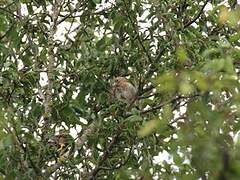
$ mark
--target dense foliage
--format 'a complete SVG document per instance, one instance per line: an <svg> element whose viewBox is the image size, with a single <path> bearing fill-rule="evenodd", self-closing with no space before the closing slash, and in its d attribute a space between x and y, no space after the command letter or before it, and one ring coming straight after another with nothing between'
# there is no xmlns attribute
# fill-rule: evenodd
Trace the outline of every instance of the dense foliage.
<svg viewBox="0 0 240 180"><path fill-rule="evenodd" d="M79 1L57 0L0 0L0 176L7 179L44 179L48 178L65 179L196 179L240 179L240 144L238 140L238 132L240 128L240 97L239 93L240 43L240 7L236 0L200 0L196 1L186 0L83 0ZM108 92L112 79L118 76L125 77L138 88L138 98L132 108L127 108L126 103L119 101Z"/></svg>

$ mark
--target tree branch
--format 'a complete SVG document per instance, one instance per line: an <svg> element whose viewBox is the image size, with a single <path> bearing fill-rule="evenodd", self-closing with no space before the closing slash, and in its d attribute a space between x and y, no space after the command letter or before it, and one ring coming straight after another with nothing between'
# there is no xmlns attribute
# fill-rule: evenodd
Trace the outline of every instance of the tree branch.
<svg viewBox="0 0 240 180"><path fill-rule="evenodd" d="M50 124L49 123L49 118L51 117L52 95L52 89L53 85L54 75L53 76L55 58L54 54L54 35L57 29L57 19L61 9L61 0L56 0L52 9L52 16L51 14L52 19L52 23L50 27L48 41L48 57L47 72L48 82L45 96L44 107L44 111L45 127L44 131L47 131Z"/></svg>
<svg viewBox="0 0 240 180"><path fill-rule="evenodd" d="M183 115L179 117L172 120L169 124L170 126L180 120L188 118L185 116L187 115Z"/></svg>
<svg viewBox="0 0 240 180"><path fill-rule="evenodd" d="M160 93L152 93L152 94L145 96L141 96L137 99L145 99L158 95Z"/></svg>
<svg viewBox="0 0 240 180"><path fill-rule="evenodd" d="M196 22L196 20L200 17L203 12L203 11L207 4L210 0L206 0L204 4L201 9L200 9L198 13L192 20L185 24L183 28L187 28L188 27L195 22Z"/></svg>
<svg viewBox="0 0 240 180"><path fill-rule="evenodd" d="M98 162L96 167L93 170L88 177L89 180L91 180L95 179L95 177L97 174L101 169L102 164L106 161L111 153L112 150L114 146L118 141L117 141L120 135L122 130L119 128L116 133L113 137L112 140L105 150L103 154L100 158Z"/></svg>
<svg viewBox="0 0 240 180"><path fill-rule="evenodd" d="M93 15L100 15L106 13L106 11L107 11L113 8L114 7L110 7L105 9L104 9L100 11L98 11L91 13L84 14L78 15L73 15L74 13L78 12L78 9L74 9L70 14L63 16L63 18L57 22L58 25L65 21L66 19L70 18L74 18L79 17L88 16L92 14Z"/></svg>
<svg viewBox="0 0 240 180"><path fill-rule="evenodd" d="M147 110L142 111L139 113L144 114L155 111L160 109L166 105L181 99L193 98L199 96L199 94L195 94L197 95L189 96L178 96L171 99L167 101L163 102L158 105Z"/></svg>
<svg viewBox="0 0 240 180"><path fill-rule="evenodd" d="M92 134L94 133L95 127L96 125L93 121L93 123L89 125L87 129L83 132L83 134L79 137L78 138L76 142L76 150L79 150L87 140L87 137Z"/></svg>

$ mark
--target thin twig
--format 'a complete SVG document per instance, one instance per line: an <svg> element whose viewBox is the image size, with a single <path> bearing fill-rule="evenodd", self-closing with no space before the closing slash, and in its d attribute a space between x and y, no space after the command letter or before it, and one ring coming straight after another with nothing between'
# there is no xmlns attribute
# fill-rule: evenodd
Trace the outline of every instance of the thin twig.
<svg viewBox="0 0 240 180"><path fill-rule="evenodd" d="M186 119L186 116L184 115L181 116L172 120L169 124L170 125L171 125L179 121L179 120Z"/></svg>
<svg viewBox="0 0 240 180"><path fill-rule="evenodd" d="M137 99L145 99L158 95L160 93L152 93L152 94L145 96L141 96Z"/></svg>
<svg viewBox="0 0 240 180"><path fill-rule="evenodd" d="M105 13L109 10L113 8L114 7L111 7L104 9L100 11L90 13L78 15L72 15L77 12L78 12L78 9L74 9L70 14L66 15L60 20L57 22L58 25L65 21L66 19L71 18L81 17L85 16L94 15L100 15Z"/></svg>
<svg viewBox="0 0 240 180"><path fill-rule="evenodd" d="M8 30L0 37L0 42L5 36L9 35L8 34L13 28L15 24L13 23L12 23Z"/></svg>
<svg viewBox="0 0 240 180"><path fill-rule="evenodd" d="M21 17L17 15L4 8L0 7L0 11L3 11L13 16L14 17L18 18L19 20L20 18Z"/></svg>
<svg viewBox="0 0 240 180"><path fill-rule="evenodd" d="M190 21L184 25L184 28L187 28L188 27L195 22L196 22L196 20L200 17L203 12L203 11L207 4L210 0L206 0L204 4L200 10L199 11L197 15Z"/></svg>
<svg viewBox="0 0 240 180"><path fill-rule="evenodd" d="M146 110L142 111L141 110L141 114L144 114L155 111L160 109L166 105L181 99L193 98L199 96L197 93L196 95L190 96L178 96L164 102L163 102L156 106Z"/></svg>
<svg viewBox="0 0 240 180"><path fill-rule="evenodd" d="M166 105L171 103L172 102L176 101L177 100L181 98L179 97L174 97L174 98L167 101L163 102L156 106L146 110L144 110L140 113L143 114L144 114L155 111L159 109L160 109Z"/></svg>
<svg viewBox="0 0 240 180"><path fill-rule="evenodd" d="M125 0L123 0L124 6L125 6L128 19L129 19L134 31L135 31L136 35L137 38L142 49L147 57L150 63L151 62L152 62L151 56L150 55L145 47L141 38L138 31L138 27L136 27L135 23L132 18L129 12L129 10L127 4Z"/></svg>
<svg viewBox="0 0 240 180"><path fill-rule="evenodd" d="M119 169L123 166L126 165L131 156L133 148L133 147L132 145L127 156L124 161L122 160L121 160L114 165L110 168L106 167L101 167L101 170L110 170L108 171Z"/></svg>

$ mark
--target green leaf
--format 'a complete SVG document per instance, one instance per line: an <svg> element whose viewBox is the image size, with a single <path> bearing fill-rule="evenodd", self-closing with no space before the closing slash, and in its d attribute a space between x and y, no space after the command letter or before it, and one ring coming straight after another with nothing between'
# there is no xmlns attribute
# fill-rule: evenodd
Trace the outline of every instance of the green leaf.
<svg viewBox="0 0 240 180"><path fill-rule="evenodd" d="M193 79L195 80L194 83L200 90L204 92L208 90L209 86L207 80L207 76L206 76L201 72L197 71L193 71L191 74Z"/></svg>
<svg viewBox="0 0 240 180"><path fill-rule="evenodd" d="M96 6L96 0L89 0L88 3L88 5L90 9L94 9Z"/></svg>
<svg viewBox="0 0 240 180"><path fill-rule="evenodd" d="M170 71L172 72L168 72L163 74L159 76L155 79L153 81L156 87L159 92L168 93L174 93L177 89L177 81L176 76L174 71Z"/></svg>
<svg viewBox="0 0 240 180"><path fill-rule="evenodd" d="M208 72L214 72L212 73L218 72L224 69L225 61L224 59L215 59L209 62L203 67L203 71Z"/></svg>
<svg viewBox="0 0 240 180"><path fill-rule="evenodd" d="M231 74L235 73L235 68L234 68L232 59L228 57L228 58L225 59L224 65L224 69L226 72L227 73Z"/></svg>
<svg viewBox="0 0 240 180"><path fill-rule="evenodd" d="M179 86L179 90L181 94L186 94L184 95L191 94L194 90L194 88L192 84L191 83L192 78L190 74L188 72L184 72L180 74L180 81L181 79Z"/></svg>
<svg viewBox="0 0 240 180"><path fill-rule="evenodd" d="M99 40L96 44L96 46L97 50L101 51L105 49L108 44L109 40L109 38L105 36Z"/></svg>
<svg viewBox="0 0 240 180"><path fill-rule="evenodd" d="M153 120L151 120L146 122L140 130L138 130L138 135L139 137L143 137L149 135L155 131L156 131L157 127L159 123L159 120L157 119Z"/></svg>
<svg viewBox="0 0 240 180"><path fill-rule="evenodd" d="M134 122L142 121L142 117L138 115L133 115L131 116L124 120L124 121L133 123Z"/></svg>
<svg viewBox="0 0 240 180"><path fill-rule="evenodd" d="M36 118L40 117L43 112L42 106L38 103L34 103L36 102L32 103L32 110L30 112L34 118Z"/></svg>
<svg viewBox="0 0 240 180"><path fill-rule="evenodd" d="M185 49L181 46L177 48L176 52L177 56L179 59L180 63L183 63L186 59L187 61L188 56L187 58L187 53Z"/></svg>
<svg viewBox="0 0 240 180"><path fill-rule="evenodd" d="M83 90L81 90L77 96L75 101L76 103L79 107L84 108L86 104L86 103L85 99L88 92L87 92Z"/></svg>
<svg viewBox="0 0 240 180"><path fill-rule="evenodd" d="M74 109L71 107L66 105L63 109L62 108L60 112L59 112L61 117L64 121L66 124L70 125L70 124L74 125L78 123L79 121L79 120L76 116Z"/></svg>
<svg viewBox="0 0 240 180"><path fill-rule="evenodd" d="M7 26L6 21L4 16L0 15L0 32L3 31L1 32L6 32L7 30Z"/></svg>
<svg viewBox="0 0 240 180"><path fill-rule="evenodd" d="M156 132L160 133L165 130L166 130L168 122L167 120L171 117L172 113L171 111L170 113L170 107L166 107L164 110L164 111L163 115L161 119L156 119L145 122L143 126L138 130L138 136L140 137L144 137L149 135L152 134L152 133L158 131Z"/></svg>
<svg viewBox="0 0 240 180"><path fill-rule="evenodd" d="M12 136L11 134L7 134L9 135L5 135L7 136L3 138L1 142L2 142L3 148L7 148L11 147L13 143Z"/></svg>
<svg viewBox="0 0 240 180"><path fill-rule="evenodd" d="M210 48L206 50L205 50L203 54L203 57L206 58L219 57L220 55L220 50L216 48Z"/></svg>
<svg viewBox="0 0 240 180"><path fill-rule="evenodd" d="M29 14L33 14L34 10L33 12L33 8L32 5L28 4L27 3L27 7Z"/></svg>
<svg viewBox="0 0 240 180"><path fill-rule="evenodd" d="M240 31L232 35L230 35L229 40L231 42L237 42L240 38Z"/></svg>
<svg viewBox="0 0 240 180"><path fill-rule="evenodd" d="M114 31L118 31L122 26L124 26L127 21L127 17L123 16L116 16L113 20L114 27Z"/></svg>

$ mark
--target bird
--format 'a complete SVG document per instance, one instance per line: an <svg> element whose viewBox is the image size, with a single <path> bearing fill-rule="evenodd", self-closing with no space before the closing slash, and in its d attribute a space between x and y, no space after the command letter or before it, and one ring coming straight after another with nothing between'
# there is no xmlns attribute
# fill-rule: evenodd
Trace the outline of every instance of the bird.
<svg viewBox="0 0 240 180"><path fill-rule="evenodd" d="M137 92L138 92L136 87L132 84L124 77L118 77L114 78L111 84L111 89L110 91L113 96L120 101L127 103L130 106L136 101L137 97Z"/></svg>
<svg viewBox="0 0 240 180"><path fill-rule="evenodd" d="M73 139L71 135L66 133L60 132L60 134L54 136L50 139L49 139L48 143L56 155L58 161L62 161L68 157L72 152L74 148L74 146Z"/></svg>

